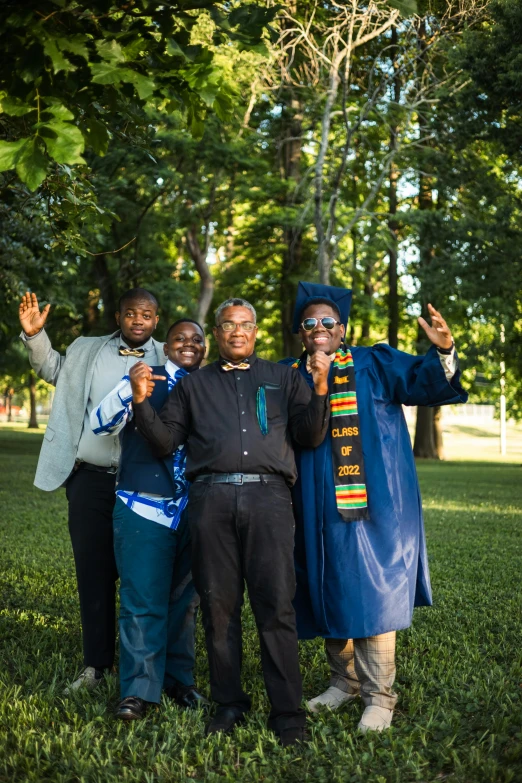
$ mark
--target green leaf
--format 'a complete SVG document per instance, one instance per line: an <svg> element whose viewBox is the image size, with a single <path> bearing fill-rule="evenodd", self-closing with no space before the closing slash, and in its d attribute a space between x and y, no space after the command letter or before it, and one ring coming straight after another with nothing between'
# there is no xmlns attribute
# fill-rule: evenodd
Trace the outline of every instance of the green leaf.
<svg viewBox="0 0 522 783"><path fill-rule="evenodd" d="M121 81L121 74L123 69L119 68L118 65L109 63L104 61L100 63L90 63L89 67L93 76L92 81L93 83L102 84L119 84Z"/></svg>
<svg viewBox="0 0 522 783"><path fill-rule="evenodd" d="M213 106L213 110L219 119L224 122L230 119L234 108L234 102L232 94L227 93L221 90L216 96Z"/></svg>
<svg viewBox="0 0 522 783"><path fill-rule="evenodd" d="M133 83L139 96L142 100L148 98L153 92L155 88L155 85L152 79L128 68L121 68L121 81Z"/></svg>
<svg viewBox="0 0 522 783"><path fill-rule="evenodd" d="M96 41L96 48L98 53L103 59L105 61L109 63L115 64L123 62L125 59L123 51L120 45L114 40Z"/></svg>
<svg viewBox="0 0 522 783"><path fill-rule="evenodd" d="M16 164L16 170L19 177L27 186L33 192L40 186L47 174L48 162L40 147L36 137L32 137L31 139L27 139L20 151Z"/></svg>
<svg viewBox="0 0 522 783"><path fill-rule="evenodd" d="M167 41L166 53L170 56L174 56L184 58L182 59L187 60L187 56L184 51L179 45L175 39L171 38Z"/></svg>
<svg viewBox="0 0 522 783"><path fill-rule="evenodd" d="M388 0L389 5L394 8L400 11L402 17L407 17L416 14L418 9L416 0Z"/></svg>
<svg viewBox="0 0 522 783"><path fill-rule="evenodd" d="M84 150L85 143L83 135L78 127L69 123L54 121L56 122L47 123L44 127L56 134L56 138L45 138L48 154L58 163L71 165L78 164L85 164L85 161L81 154Z"/></svg>
<svg viewBox="0 0 522 783"><path fill-rule="evenodd" d="M62 51L67 51L82 57L87 60L89 59L89 52L86 43L88 39L82 35L78 34L76 35L72 35L67 38L60 38L56 39L57 46Z"/></svg>
<svg viewBox="0 0 522 783"><path fill-rule="evenodd" d="M34 105L32 106L25 103L18 98L9 95L4 91L0 93L0 112L4 113L10 116L22 116L35 109Z"/></svg>
<svg viewBox="0 0 522 783"><path fill-rule="evenodd" d="M87 145L91 147L94 153L101 156L105 155L107 151L110 137L106 126L95 118L88 117L85 121L82 127L83 134L86 141Z"/></svg>
<svg viewBox="0 0 522 783"><path fill-rule="evenodd" d="M53 70L55 74L63 70L67 72L68 71L76 70L76 68L60 51L55 40L50 38L48 38L43 40L43 46L45 54L51 59L53 66Z"/></svg>
<svg viewBox="0 0 522 783"><path fill-rule="evenodd" d="M17 141L10 142L4 141L0 141L0 171L6 171L14 168L21 149L28 140L24 138Z"/></svg>
<svg viewBox="0 0 522 783"><path fill-rule="evenodd" d="M56 98L47 98L43 97L42 99L46 105L44 111L51 113L55 119L63 121L74 119L74 114L68 109Z"/></svg>

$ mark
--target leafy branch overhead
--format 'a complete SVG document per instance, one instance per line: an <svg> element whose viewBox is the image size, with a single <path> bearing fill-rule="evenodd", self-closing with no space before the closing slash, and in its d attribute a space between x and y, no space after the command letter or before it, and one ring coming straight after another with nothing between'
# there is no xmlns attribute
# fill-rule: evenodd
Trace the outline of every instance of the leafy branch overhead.
<svg viewBox="0 0 522 783"><path fill-rule="evenodd" d="M120 3L103 0L31 0L23 5L9 0L1 8L0 59L0 172L15 169L18 178L33 192L57 169L54 163L67 167L85 163L84 150L104 156L111 136L148 148L152 133L144 108L152 100L162 111L183 113L193 134L202 135L206 112L211 108L223 119L233 111L235 87L215 62L214 49L221 43L234 41L236 47L264 51L263 36L278 8L267 9L254 3L220 3L213 0L182 0L162 4L145 0L130 0ZM193 44L192 35L205 12L213 28L203 43Z"/></svg>

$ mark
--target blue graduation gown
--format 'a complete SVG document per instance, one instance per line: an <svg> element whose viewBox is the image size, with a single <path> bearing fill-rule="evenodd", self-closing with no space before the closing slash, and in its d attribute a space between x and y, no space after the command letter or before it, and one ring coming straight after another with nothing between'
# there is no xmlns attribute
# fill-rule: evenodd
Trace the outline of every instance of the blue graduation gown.
<svg viewBox="0 0 522 783"><path fill-rule="evenodd" d="M410 438L401 404L431 406L467 401L467 394L459 384L460 371L448 383L436 349L433 345L425 356L412 356L383 344L370 347L352 347L370 519L346 523L336 509L330 431L317 449L295 449L299 478L293 490L296 525L295 557L297 584L295 604L299 637L305 639L317 636L328 638L362 638L408 627L411 623L414 606L431 606L432 600L420 494ZM312 387L314 381L302 364L299 370Z"/></svg>

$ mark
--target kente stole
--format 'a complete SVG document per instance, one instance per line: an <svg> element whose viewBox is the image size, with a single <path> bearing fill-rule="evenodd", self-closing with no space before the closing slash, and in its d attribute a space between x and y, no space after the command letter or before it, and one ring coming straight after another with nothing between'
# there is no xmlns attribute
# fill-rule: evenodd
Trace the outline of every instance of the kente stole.
<svg viewBox="0 0 522 783"><path fill-rule="evenodd" d="M355 375L353 359L350 350L342 346L334 357L332 380L330 386L330 421L336 505L343 520L350 521L368 519L367 495L364 462L360 432L360 425L357 404ZM291 367L298 368L302 362L306 362L307 355L306 351Z"/></svg>

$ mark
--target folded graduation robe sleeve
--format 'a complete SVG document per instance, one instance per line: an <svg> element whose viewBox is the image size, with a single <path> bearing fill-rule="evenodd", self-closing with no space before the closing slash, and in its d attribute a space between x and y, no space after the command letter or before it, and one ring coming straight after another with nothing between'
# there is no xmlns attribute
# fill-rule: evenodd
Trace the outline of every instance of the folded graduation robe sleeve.
<svg viewBox="0 0 522 783"><path fill-rule="evenodd" d="M431 346L425 356L414 356L392 348L385 344L377 344L371 349L373 369L381 384L381 391L385 399L393 403L414 406L432 406L466 402L469 396L460 384L460 371L457 357L457 369L451 380L447 379L435 346Z"/></svg>

